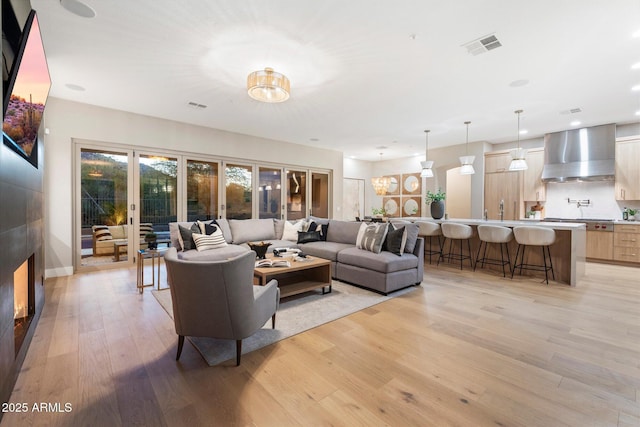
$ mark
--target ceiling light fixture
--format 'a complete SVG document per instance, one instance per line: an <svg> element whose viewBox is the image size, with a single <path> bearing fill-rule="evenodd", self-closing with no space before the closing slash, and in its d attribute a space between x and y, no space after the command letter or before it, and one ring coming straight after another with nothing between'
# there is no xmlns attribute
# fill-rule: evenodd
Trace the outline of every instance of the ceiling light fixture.
<svg viewBox="0 0 640 427"><path fill-rule="evenodd" d="M371 178L371 182L375 192L377 196L382 196L386 194L389 188L391 181L390 177L386 176L379 177L375 177ZM380 156L381 161L383 153L381 151Z"/></svg>
<svg viewBox="0 0 640 427"><path fill-rule="evenodd" d="M509 171L516 171L529 169L525 158L528 150L520 147L520 115L524 110L517 110L513 112L518 115L518 127L517 148L512 150L511 151L512 160L509 166Z"/></svg>
<svg viewBox="0 0 640 427"><path fill-rule="evenodd" d="M472 155L468 155L468 141L469 127L470 121L463 122L466 126L466 155L459 157L461 163L460 174L463 175L467 175L474 174L475 170L473 166L473 163L476 157Z"/></svg>
<svg viewBox="0 0 640 427"><path fill-rule="evenodd" d="M270 103L277 103L286 101L290 95L290 83L288 78L282 74L274 71L272 68L266 68L263 70L255 71L249 74L247 81L247 90L250 97L258 101Z"/></svg>
<svg viewBox="0 0 640 427"><path fill-rule="evenodd" d="M428 135L430 131L431 130L425 130L426 140L425 157L425 161L421 162L422 169L421 173L421 177L424 177L429 178L434 176L432 169L434 162L428 160Z"/></svg>

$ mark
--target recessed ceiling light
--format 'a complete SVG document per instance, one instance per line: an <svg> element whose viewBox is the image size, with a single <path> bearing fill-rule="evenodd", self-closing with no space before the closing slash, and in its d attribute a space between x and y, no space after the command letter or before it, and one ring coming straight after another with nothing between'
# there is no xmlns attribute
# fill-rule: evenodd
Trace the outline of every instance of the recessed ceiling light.
<svg viewBox="0 0 640 427"><path fill-rule="evenodd" d="M638 111L636 111L635 114L636 116L640 116L640 110Z"/></svg>
<svg viewBox="0 0 640 427"><path fill-rule="evenodd" d="M579 121L573 121L569 124L572 126L577 126L581 124L581 122Z"/></svg>
<svg viewBox="0 0 640 427"><path fill-rule="evenodd" d="M636 63L631 66L631 69L640 69L640 62Z"/></svg>
<svg viewBox="0 0 640 427"><path fill-rule="evenodd" d="M415 33L411 33L410 35L409 33L409 37L411 40L415 40L417 36L416 35Z"/></svg>
<svg viewBox="0 0 640 427"><path fill-rule="evenodd" d="M383 150L388 148L387 146L381 145L376 147L374 147L378 150Z"/></svg>
<svg viewBox="0 0 640 427"><path fill-rule="evenodd" d="M78 16L86 18L93 18L97 15L94 9L78 0L60 0L61 5L67 10L72 13Z"/></svg>
<svg viewBox="0 0 640 427"><path fill-rule="evenodd" d="M521 129L519 133L522 135L529 133L527 132L529 131L525 129Z"/></svg>
<svg viewBox="0 0 640 427"><path fill-rule="evenodd" d="M69 83L65 85L68 88L75 91L81 91L81 92L86 90L85 88L81 86L76 84Z"/></svg>
<svg viewBox="0 0 640 427"><path fill-rule="evenodd" d="M636 85L632 87L631 90L634 91L640 91L640 85Z"/></svg>
<svg viewBox="0 0 640 427"><path fill-rule="evenodd" d="M355 155L351 155L350 157L349 155L349 158L354 159L356 159L356 156Z"/></svg>
<svg viewBox="0 0 640 427"><path fill-rule="evenodd" d="M310 138L310 141L313 142L317 142L320 140L317 138Z"/></svg>

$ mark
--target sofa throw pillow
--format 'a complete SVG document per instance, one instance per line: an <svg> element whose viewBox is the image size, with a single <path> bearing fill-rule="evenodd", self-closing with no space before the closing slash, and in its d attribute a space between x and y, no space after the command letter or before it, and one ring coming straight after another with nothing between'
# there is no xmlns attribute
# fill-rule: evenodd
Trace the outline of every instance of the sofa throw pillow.
<svg viewBox="0 0 640 427"><path fill-rule="evenodd" d="M356 240L356 248L363 249L375 253L380 253L388 230L388 223L378 223L374 224L362 223L358 232Z"/></svg>
<svg viewBox="0 0 640 427"><path fill-rule="evenodd" d="M403 252L409 253L413 253L415 248L418 236L419 230L419 226L414 223L409 224L405 224L406 235L407 234L405 247Z"/></svg>
<svg viewBox="0 0 640 427"><path fill-rule="evenodd" d="M298 235L297 243L303 243L316 242L321 240L320 233L319 231L300 231L299 230Z"/></svg>
<svg viewBox="0 0 640 427"><path fill-rule="evenodd" d="M221 230L217 229L216 231L209 235L197 233L193 233L192 236L197 250L200 251L210 250L220 248L228 246L227 245Z"/></svg>
<svg viewBox="0 0 640 427"><path fill-rule="evenodd" d="M180 240L181 246L183 251L191 250L192 249L196 249L196 245L193 237L193 233L200 233L200 229L196 223L193 223L189 229L183 226L179 225L180 236Z"/></svg>
<svg viewBox="0 0 640 427"><path fill-rule="evenodd" d="M385 241L385 246L384 250L386 250L399 256L402 256L405 247L407 235L405 226L392 230L388 231Z"/></svg>
<svg viewBox="0 0 640 427"><path fill-rule="evenodd" d="M95 236L95 240L98 241L112 240L112 236L108 227L109 226L103 225L94 225L93 227L92 225L92 230Z"/></svg>
<svg viewBox="0 0 640 427"><path fill-rule="evenodd" d="M295 223L291 223L288 221L285 222L283 233L282 240L292 241L293 242L297 242L298 238L298 231L306 231L306 221L301 220Z"/></svg>
<svg viewBox="0 0 640 427"><path fill-rule="evenodd" d="M154 232L152 223L140 223L139 230L139 235L141 240L144 241L146 234Z"/></svg>
<svg viewBox="0 0 640 427"><path fill-rule="evenodd" d="M199 220L196 221L196 222L200 230L200 234L210 235L214 233L218 228L215 224L216 224L216 220L212 220L204 222Z"/></svg>
<svg viewBox="0 0 640 427"><path fill-rule="evenodd" d="M327 223L318 223L314 221L313 221L309 223L307 230L308 231L315 231L319 232L321 241L326 241L327 239L327 233L329 224Z"/></svg>

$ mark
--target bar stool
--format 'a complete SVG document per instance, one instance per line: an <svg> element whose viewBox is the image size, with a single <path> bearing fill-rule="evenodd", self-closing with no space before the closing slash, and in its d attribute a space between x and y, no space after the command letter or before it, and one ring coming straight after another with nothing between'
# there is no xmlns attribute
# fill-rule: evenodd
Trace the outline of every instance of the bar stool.
<svg viewBox="0 0 640 427"><path fill-rule="evenodd" d="M432 264L432 256L437 254L439 257L442 255L443 247L443 243L440 237L442 233L440 224L434 222L422 221L417 221L416 223L419 228L418 236L426 239L428 236L429 242L428 247L425 243L425 248L424 253L429 256L429 263ZM438 250L433 250L432 240L435 236L438 241Z"/></svg>
<svg viewBox="0 0 640 427"><path fill-rule="evenodd" d="M477 230L480 242L475 263L474 272L480 262L484 268L485 263L493 265L502 265L503 277L507 277L504 266L507 265L511 274L511 263L507 244L513 239L513 233L511 228L501 226L485 225L478 225ZM487 258L486 254L489 243L495 244L499 244L501 257L500 260L493 258ZM506 249L507 259L505 262L504 255ZM481 251L483 253L482 258L480 258ZM484 253L482 249L484 243Z"/></svg>
<svg viewBox="0 0 640 427"><path fill-rule="evenodd" d="M449 247L449 251L447 255L448 262L451 262L451 259L460 260L460 268L463 269L463 260L469 259L471 268L473 268L473 262L470 241L471 236L472 238L473 231L471 227L467 225L455 223L448 223L446 222L441 224L442 233L445 238L445 242L442 247L446 246L446 241L448 238L450 242ZM458 254L453 254L452 249L453 241L455 240L459 241L460 253ZM468 252L469 255L463 255L463 246L462 241L467 240ZM438 266L440 261L440 260L446 258L443 251L438 260Z"/></svg>
<svg viewBox="0 0 640 427"><path fill-rule="evenodd" d="M522 268L527 269L541 271L545 272L546 283L548 284L548 271L550 270L552 274L553 280L555 280L555 276L551 259L550 250L549 246L555 242L556 235L555 230L543 227L533 226L522 226L513 228L513 233L518 244L514 265L512 272L512 279L516 268L520 267L520 274L522 274ZM528 264L524 262L524 253L527 246L538 246L542 247L543 261L544 265L534 264ZM520 256L520 262L518 265L518 257L522 246L522 253ZM547 267L547 255L549 264Z"/></svg>

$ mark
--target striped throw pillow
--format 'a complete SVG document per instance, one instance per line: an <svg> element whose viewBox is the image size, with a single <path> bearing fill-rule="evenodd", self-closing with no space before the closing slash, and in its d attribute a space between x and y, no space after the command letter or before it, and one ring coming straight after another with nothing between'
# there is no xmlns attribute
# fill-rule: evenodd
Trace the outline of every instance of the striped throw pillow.
<svg viewBox="0 0 640 427"><path fill-rule="evenodd" d="M104 225L95 225L91 227L95 237L95 241L99 241L112 240L112 236L109 229L108 230L108 226Z"/></svg>
<svg viewBox="0 0 640 427"><path fill-rule="evenodd" d="M203 251L213 249L221 248L227 246L227 244L222 233L219 227L213 234L209 235L194 233L192 235L194 242L195 240L196 247L198 251Z"/></svg>
<svg viewBox="0 0 640 427"><path fill-rule="evenodd" d="M140 226L140 237L143 241L147 233L149 233L153 232L153 224L151 223L141 223Z"/></svg>

